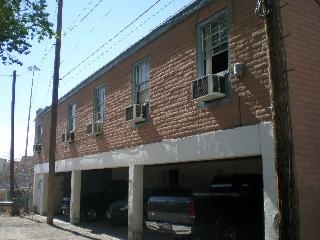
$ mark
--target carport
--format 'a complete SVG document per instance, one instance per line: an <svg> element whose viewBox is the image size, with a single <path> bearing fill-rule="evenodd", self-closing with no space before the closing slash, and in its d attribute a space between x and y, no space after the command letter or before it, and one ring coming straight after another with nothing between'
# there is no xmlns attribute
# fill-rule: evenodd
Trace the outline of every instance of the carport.
<svg viewBox="0 0 320 240"><path fill-rule="evenodd" d="M72 171L71 184L71 190L70 213L70 222L74 224L78 224L81 220L87 220L84 216L85 213L91 214L92 211L99 215L98 218L103 219L105 218L105 211L108 206L110 202L103 198L108 193L105 191L110 191L109 187L111 186L113 182L120 181L128 182L128 168L112 168L96 169L77 171Z"/></svg>
<svg viewBox="0 0 320 240"><path fill-rule="evenodd" d="M277 239L277 225L274 221L277 211L278 202L274 155L274 145L272 123L263 123L255 125L247 126L195 135L183 138L163 140L164 141L129 148L100 153L94 155L56 161L56 172L62 172L71 171L71 212L71 223L79 223L79 210L80 204L75 201L80 199L81 191L81 171L92 169L109 169L126 168L129 186L128 195L128 239L141 239L143 231L143 191L168 184L193 184L193 174L201 174L201 181L194 186L195 190L201 190L206 188L213 174L243 172L250 169L254 172L262 173L263 179L265 239ZM46 181L38 181L46 177L48 172L47 163L35 166L35 189L40 185L41 193L46 191ZM39 206L45 201L45 194L40 194Z"/></svg>
<svg viewBox="0 0 320 240"><path fill-rule="evenodd" d="M175 187L179 186L191 188L195 192L209 192L210 184L214 176L222 175L241 174L262 174L262 163L260 157L250 157L246 158L226 159L200 161L184 163L167 164L159 165L149 165L144 167L144 189L146 194L147 194L158 188Z"/></svg>
<svg viewBox="0 0 320 240"><path fill-rule="evenodd" d="M144 188L145 199L152 195L152 191L163 189L162 192L169 188L174 189L179 189L179 195L188 189L196 195L202 195L211 196L211 208L207 205L197 205L197 209L204 209L207 211L206 220L202 221L202 227L205 223L211 226L206 228L206 231L210 231L216 219L228 219L224 216L234 216L233 221L234 231L259 236L259 240L264 234L263 229L264 223L263 213L264 211L263 202L262 169L262 162L260 156L250 157L223 159L218 159L202 161L193 161L181 163L167 164L147 166L144 167ZM177 218L178 207L174 210L170 210L176 203L173 197L171 202L153 210L153 216L159 220L149 219L145 220L152 224L152 228L156 229L155 225L157 221L161 227L163 223L170 227L170 223L182 223L172 219ZM232 183L230 188L234 189L234 194L240 193L247 194L246 197L233 197L228 197L227 193L212 195L212 186L213 179L232 179L232 177L236 177L240 179L251 179L234 185ZM243 221L236 216L242 216L245 211L247 221ZM219 208L219 211L226 213L223 214L209 210ZM240 191L238 192L237 186L242 186ZM246 204L251 201L255 204ZM169 192L169 199L172 192ZM171 219L168 222L164 219ZM168 207L167 211L163 207ZM186 217L181 214L181 218ZM227 185L231 183L227 181ZM161 205L161 202L156 203ZM195 218L200 220L200 217ZM244 198L246 203L243 202Z"/></svg>

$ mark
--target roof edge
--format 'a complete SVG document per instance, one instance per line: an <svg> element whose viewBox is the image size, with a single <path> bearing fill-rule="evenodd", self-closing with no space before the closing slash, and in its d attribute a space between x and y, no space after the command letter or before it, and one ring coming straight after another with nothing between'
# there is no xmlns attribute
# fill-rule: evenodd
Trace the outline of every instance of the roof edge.
<svg viewBox="0 0 320 240"><path fill-rule="evenodd" d="M65 101L70 97L88 85L96 80L115 66L154 40L161 35L175 26L182 21L215 0L195 0L195 1L179 11L178 13L170 17L164 22L154 29L148 34L135 43L130 46L116 57L105 65L89 76L84 80L73 88L58 100L59 104ZM41 111L37 112L36 118L38 118L49 111L52 107L48 106Z"/></svg>

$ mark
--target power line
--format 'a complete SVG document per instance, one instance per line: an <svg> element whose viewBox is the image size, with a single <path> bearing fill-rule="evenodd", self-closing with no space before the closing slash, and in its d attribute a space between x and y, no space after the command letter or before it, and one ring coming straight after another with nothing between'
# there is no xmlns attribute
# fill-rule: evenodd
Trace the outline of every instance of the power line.
<svg viewBox="0 0 320 240"><path fill-rule="evenodd" d="M113 9L119 2L121 0L118 0L114 6L108 11L104 15L88 32L85 37L84 37L73 47L69 53L68 55L67 53L67 58L62 60L60 64L61 64L67 60L65 59L67 59L71 56L75 49L76 50L78 48L85 38L89 36L89 34L91 34L95 28L103 22L103 21L109 14Z"/></svg>
<svg viewBox="0 0 320 240"><path fill-rule="evenodd" d="M75 74L78 75L94 63L96 62L104 55L110 50L116 46L133 33L141 27L147 22L150 20L162 11L174 2L174 0L172 0L164 6L151 16L143 22L130 32L126 35L123 37L109 48L108 49L107 51L101 53L101 55L96 58L95 58L87 65L82 68L81 69L80 71Z"/></svg>
<svg viewBox="0 0 320 240"><path fill-rule="evenodd" d="M43 69L44 62L47 57L49 53L53 48L56 45L52 44L49 46L51 39L48 39L46 42L46 44L43 56L39 64L37 65L41 68L39 69ZM34 96L37 96L38 92L38 87L40 79L40 74L39 71L36 80L35 78ZM52 18L51 22L54 22L57 15L58 8L58 4L57 3L55 7L54 14L53 13ZM47 92L46 102L48 97L51 84L50 82ZM42 99L40 98L35 98L38 99ZM52 74L53 76L53 73ZM32 100L33 102L33 99Z"/></svg>
<svg viewBox="0 0 320 240"><path fill-rule="evenodd" d="M91 5L93 1L91 0L87 5L85 8L83 8L76 18L75 18L71 24L68 28L69 31L71 31L76 27L74 26L73 26L80 17L85 10L90 6L88 5ZM64 32L63 35L64 36L68 33Z"/></svg>
<svg viewBox="0 0 320 240"><path fill-rule="evenodd" d="M69 32L65 32L64 31L63 36L67 36L67 34L71 32L76 28L77 28L79 24L85 20L100 4L103 0L100 0L95 6L88 11L84 17L81 17L83 18L79 21L78 25L75 25L71 27L68 28ZM92 3L92 1L90 1L88 5ZM77 16L80 17L80 14ZM75 23L75 22L76 21L72 22Z"/></svg>
<svg viewBox="0 0 320 240"><path fill-rule="evenodd" d="M158 0L153 4L148 8L148 9L143 12L136 18L127 25L120 31L97 49L82 61L78 64L62 77L62 79L63 79L76 69L85 62L91 57L94 55L103 48L109 43L117 37L123 32L127 29L134 23L144 15L150 10L157 4L161 1L159 0Z"/></svg>
<svg viewBox="0 0 320 240"><path fill-rule="evenodd" d="M12 77L12 73L11 75L0 75L0 76L5 77Z"/></svg>

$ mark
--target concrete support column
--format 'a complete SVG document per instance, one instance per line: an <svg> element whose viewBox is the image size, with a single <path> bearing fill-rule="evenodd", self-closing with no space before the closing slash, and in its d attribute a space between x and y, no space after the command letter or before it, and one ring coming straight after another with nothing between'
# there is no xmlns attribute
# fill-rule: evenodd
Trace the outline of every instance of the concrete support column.
<svg viewBox="0 0 320 240"><path fill-rule="evenodd" d="M81 170L74 170L76 171L72 171L71 178L71 190L70 209L70 223L73 224L79 224L80 222L80 207L81 187Z"/></svg>
<svg viewBox="0 0 320 240"><path fill-rule="evenodd" d="M44 174L39 174L39 179L38 186L40 197L40 209L39 214L43 216L47 214L47 206L48 188L48 178L49 174L47 173L42 173Z"/></svg>
<svg viewBox="0 0 320 240"><path fill-rule="evenodd" d="M260 124L259 127L260 136L261 152L263 168L263 174L264 196L264 205L265 227L265 239L270 239L275 240L279 239L279 230L278 207L278 192L276 172L275 163L275 153L274 148L275 148L273 135L272 128L270 128L270 125L264 124Z"/></svg>
<svg viewBox="0 0 320 240"><path fill-rule="evenodd" d="M32 198L33 196L32 203L32 211L35 213L39 213L39 203L38 198L39 200L40 194L38 188L39 179L37 178L39 178L39 174L34 174L33 187L33 193Z"/></svg>
<svg viewBox="0 0 320 240"><path fill-rule="evenodd" d="M128 240L141 240L143 231L143 165L129 165L129 180L128 213Z"/></svg>

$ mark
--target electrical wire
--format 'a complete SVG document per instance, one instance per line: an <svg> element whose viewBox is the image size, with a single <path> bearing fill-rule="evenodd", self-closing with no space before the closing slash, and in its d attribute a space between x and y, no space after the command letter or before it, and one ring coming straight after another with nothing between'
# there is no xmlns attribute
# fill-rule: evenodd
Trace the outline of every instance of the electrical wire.
<svg viewBox="0 0 320 240"><path fill-rule="evenodd" d="M72 57L72 54L80 45L84 40L87 37L95 30L97 26L101 24L114 8L119 2L121 0L118 0L115 5L106 12L107 13L103 15L101 19L99 19L95 25L88 31L85 37L84 37L77 43L76 44L66 56L67 56L67 58L62 60L60 63L61 64L67 60L65 59L68 59L71 55Z"/></svg>
<svg viewBox="0 0 320 240"><path fill-rule="evenodd" d="M82 61L74 67L61 78L63 79L66 77L76 69L89 59L103 48L109 43L112 41L127 29L134 23L144 15L148 12L162 0L158 0L153 4L148 8L148 9L143 12L136 18L127 25L120 31L97 49Z"/></svg>
<svg viewBox="0 0 320 240"><path fill-rule="evenodd" d="M93 1L91 0L87 5L86 7L82 9L75 19L73 21L69 27L67 28L70 32L77 26L75 25L74 25L81 16L84 11L91 5ZM65 32L64 31L63 36L67 35L67 32Z"/></svg>
<svg viewBox="0 0 320 240"><path fill-rule="evenodd" d="M150 20L157 15L166 8L171 5L174 1L175 0L172 0L164 6L159 10L147 19L126 35L119 40L109 48L108 49L107 51L101 53L101 55L96 58L92 59L94 60L90 62L90 63L86 65L82 68L81 67L80 71L75 74L76 76L83 72L86 69L94 63L96 62L104 55L112 49L119 44L133 33L136 31Z"/></svg>

